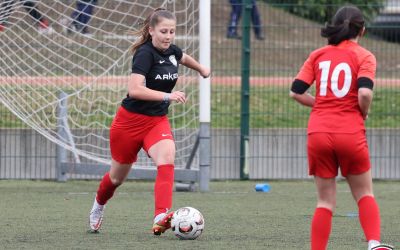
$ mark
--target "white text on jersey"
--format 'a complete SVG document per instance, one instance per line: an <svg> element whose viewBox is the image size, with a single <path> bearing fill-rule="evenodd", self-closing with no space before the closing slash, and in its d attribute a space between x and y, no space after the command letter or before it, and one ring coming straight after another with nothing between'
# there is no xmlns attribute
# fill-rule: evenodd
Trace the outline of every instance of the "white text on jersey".
<svg viewBox="0 0 400 250"><path fill-rule="evenodd" d="M162 74L164 75L156 74L158 75L154 78L157 80L174 80L178 78L178 73L174 73L174 74L169 73L167 74Z"/></svg>

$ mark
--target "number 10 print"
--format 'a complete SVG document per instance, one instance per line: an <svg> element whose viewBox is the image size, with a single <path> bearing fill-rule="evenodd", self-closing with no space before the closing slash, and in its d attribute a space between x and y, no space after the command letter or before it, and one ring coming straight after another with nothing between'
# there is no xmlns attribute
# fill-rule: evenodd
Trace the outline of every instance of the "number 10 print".
<svg viewBox="0 0 400 250"><path fill-rule="evenodd" d="M349 92L352 80L351 68L348 64L343 62L339 64L334 68L330 79L331 89L333 93L336 97L341 98L345 96ZM326 96L327 92L329 71L330 72L331 61L323 61L319 63L319 69L323 71L321 72L320 87L320 96ZM342 89L339 89L338 82L341 71L344 71L344 83Z"/></svg>

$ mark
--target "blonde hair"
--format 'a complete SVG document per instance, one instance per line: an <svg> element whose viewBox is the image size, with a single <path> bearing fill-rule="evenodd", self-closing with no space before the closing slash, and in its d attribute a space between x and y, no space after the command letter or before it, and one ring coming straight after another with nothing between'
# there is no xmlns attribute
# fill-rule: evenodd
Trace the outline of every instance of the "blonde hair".
<svg viewBox="0 0 400 250"><path fill-rule="evenodd" d="M163 18L176 21L176 18L174 14L164 8L157 8L146 18L141 29L135 32L132 33L135 35L139 35L139 37L132 45L130 49L130 50L133 55L137 49L142 45L148 41L151 40L151 36L149 32L149 28L151 27L155 27Z"/></svg>

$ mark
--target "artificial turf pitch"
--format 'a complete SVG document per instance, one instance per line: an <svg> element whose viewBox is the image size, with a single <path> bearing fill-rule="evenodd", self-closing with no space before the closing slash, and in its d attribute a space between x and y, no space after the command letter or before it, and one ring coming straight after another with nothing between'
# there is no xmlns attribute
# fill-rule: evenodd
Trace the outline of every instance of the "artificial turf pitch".
<svg viewBox="0 0 400 250"><path fill-rule="evenodd" d="M1 180L0 184L0 240L2 249L309 249L309 229L316 198L314 184L310 181L268 181L272 189L267 193L259 193L254 191L255 184L263 181L219 181L210 183L210 192L174 192L174 207L191 206L200 210L205 218L205 232L195 241L181 241L169 231L158 237L151 235L153 208L153 182L128 181L121 186L107 205L103 226L98 234L87 233L88 225L88 216L99 181L68 181L64 183L41 181ZM345 182L338 182L337 208L333 220L331 237L328 249L368 249L358 221L356 205ZM374 191L380 206L382 226L382 241L400 247L400 183L393 181L376 181L374 185Z"/></svg>

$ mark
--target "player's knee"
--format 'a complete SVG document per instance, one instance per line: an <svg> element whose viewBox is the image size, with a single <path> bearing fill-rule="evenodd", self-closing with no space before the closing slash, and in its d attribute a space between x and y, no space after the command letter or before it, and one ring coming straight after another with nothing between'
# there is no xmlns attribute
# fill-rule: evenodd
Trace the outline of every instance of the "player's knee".
<svg viewBox="0 0 400 250"><path fill-rule="evenodd" d="M332 202L326 201L318 201L317 206L317 207L321 207L325 208L333 212L334 214L336 206L336 201Z"/></svg>
<svg viewBox="0 0 400 250"><path fill-rule="evenodd" d="M175 150L174 152L170 151L166 151L156 155L155 159L153 159L157 166L167 164L174 164L175 158Z"/></svg>
<svg viewBox="0 0 400 250"><path fill-rule="evenodd" d="M117 161L114 159L112 159L111 168L109 174L110 181L111 181L113 185L118 186L122 184L127 177L131 169L132 165L133 164L122 164Z"/></svg>
<svg viewBox="0 0 400 250"><path fill-rule="evenodd" d="M371 192L362 192L355 194L353 192L353 196L356 203L360 202L359 201L365 197L371 196L369 197L374 197L373 193Z"/></svg>
<svg viewBox="0 0 400 250"><path fill-rule="evenodd" d="M334 212L336 205L336 198L334 194L323 197L320 197L318 198L317 207L324 207Z"/></svg>
<svg viewBox="0 0 400 250"><path fill-rule="evenodd" d="M154 160L157 166L167 164L174 164L175 158L175 154L165 154L161 155Z"/></svg>
<svg viewBox="0 0 400 250"><path fill-rule="evenodd" d="M165 148L162 150L158 150L157 152L153 152L151 156L156 165L171 164L173 164L175 160L175 148Z"/></svg>

